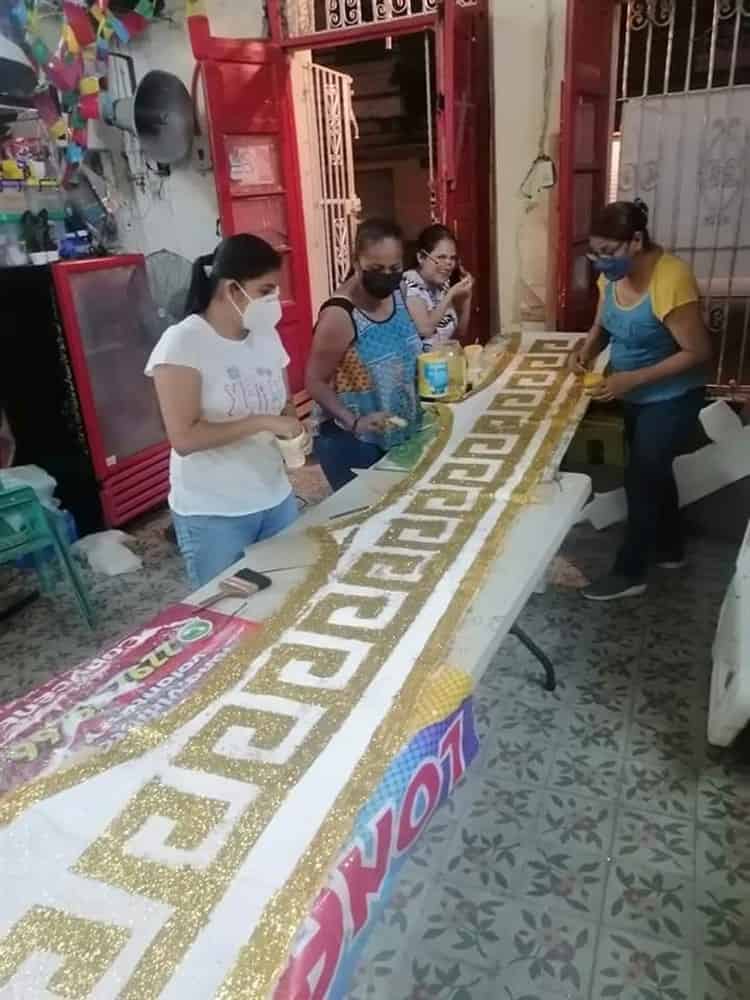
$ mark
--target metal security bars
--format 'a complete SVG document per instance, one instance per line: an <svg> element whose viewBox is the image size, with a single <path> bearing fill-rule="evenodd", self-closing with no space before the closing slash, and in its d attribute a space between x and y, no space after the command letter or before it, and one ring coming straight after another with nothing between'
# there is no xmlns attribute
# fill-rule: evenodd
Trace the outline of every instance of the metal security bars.
<svg viewBox="0 0 750 1000"><path fill-rule="evenodd" d="M616 125L620 143L613 144L613 163L620 198L641 197L649 206L652 232L656 240L691 263L698 279L707 323L716 340L716 364L712 388L718 396L750 391L750 0L631 0L623 12Z"/></svg>
<svg viewBox="0 0 750 1000"><path fill-rule="evenodd" d="M288 37L302 36L355 29L378 24L386 26L389 21L403 22L411 18L437 13L440 0L287 0L283 7L286 33Z"/></svg>
<svg viewBox="0 0 750 1000"><path fill-rule="evenodd" d="M350 268L353 239L360 210L360 203L355 190L353 140L358 137L356 121L352 108L352 77L317 64L310 64L308 68L312 97L310 104L313 114L311 125L318 154L317 200L322 211L325 239L328 292L333 292L345 279Z"/></svg>

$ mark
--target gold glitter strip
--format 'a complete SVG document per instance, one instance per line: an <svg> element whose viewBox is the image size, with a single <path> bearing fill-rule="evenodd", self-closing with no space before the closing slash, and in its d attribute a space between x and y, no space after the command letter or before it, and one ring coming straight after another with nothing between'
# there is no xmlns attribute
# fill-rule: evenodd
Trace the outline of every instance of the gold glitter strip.
<svg viewBox="0 0 750 1000"><path fill-rule="evenodd" d="M409 731L409 721L422 688L441 663L446 648L483 583L491 564L498 558L504 539L523 504L509 501L465 576L450 606L438 623L388 714L376 731L366 751L358 761L346 786L284 886L270 900L247 945L242 949L235 966L216 995L219 1000L266 1000L285 967L295 935L322 886L332 863L351 832L356 815L378 786L389 763L405 744ZM558 410L530 466L513 494L529 497L538 485L579 402L581 388L574 384ZM561 393L567 374L560 373L554 385L549 387L536 411L541 416L531 423L533 434L547 409Z"/></svg>

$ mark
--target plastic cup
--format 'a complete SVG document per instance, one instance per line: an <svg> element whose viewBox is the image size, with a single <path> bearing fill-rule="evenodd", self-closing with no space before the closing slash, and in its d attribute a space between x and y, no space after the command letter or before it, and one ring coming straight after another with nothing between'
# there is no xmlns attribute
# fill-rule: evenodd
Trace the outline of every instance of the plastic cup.
<svg viewBox="0 0 750 1000"><path fill-rule="evenodd" d="M298 469L303 467L306 463L306 445L308 437L306 431L304 431L292 439L277 437L276 442L281 452L285 464L288 469Z"/></svg>
<svg viewBox="0 0 750 1000"><path fill-rule="evenodd" d="M484 349L482 345L476 344L466 345L464 349L464 354L466 358L468 368L471 370L481 369L481 360Z"/></svg>

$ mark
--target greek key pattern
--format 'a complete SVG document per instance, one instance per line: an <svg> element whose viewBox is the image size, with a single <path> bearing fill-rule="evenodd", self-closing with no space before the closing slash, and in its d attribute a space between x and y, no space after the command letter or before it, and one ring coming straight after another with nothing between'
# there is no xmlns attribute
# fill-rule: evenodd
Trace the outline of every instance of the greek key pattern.
<svg viewBox="0 0 750 1000"><path fill-rule="evenodd" d="M175 713L164 732L142 732L120 757L98 759L60 773L6 808L0 842L5 870L12 874L0 899L0 996L105 998L266 997L283 967L288 947L324 875L342 847L354 817L405 735L405 723L422 685L445 654L441 637L455 629L480 579L476 569L519 506L512 500L532 490L573 418L580 391L564 367L571 340L553 335L525 338L494 384L473 399L470 411L458 409L447 445L367 516L335 529L342 544L324 538L322 559L305 591L292 595L275 622L216 669L208 687Z"/></svg>

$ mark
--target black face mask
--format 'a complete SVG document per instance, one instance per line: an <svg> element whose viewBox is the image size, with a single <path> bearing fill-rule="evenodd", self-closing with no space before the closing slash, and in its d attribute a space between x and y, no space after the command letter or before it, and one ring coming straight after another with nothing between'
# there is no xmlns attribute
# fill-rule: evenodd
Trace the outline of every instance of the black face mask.
<svg viewBox="0 0 750 1000"><path fill-rule="evenodd" d="M362 284L366 292L374 298L384 300L392 295L400 286L402 279L402 272L390 272L367 270L363 270L361 273Z"/></svg>

